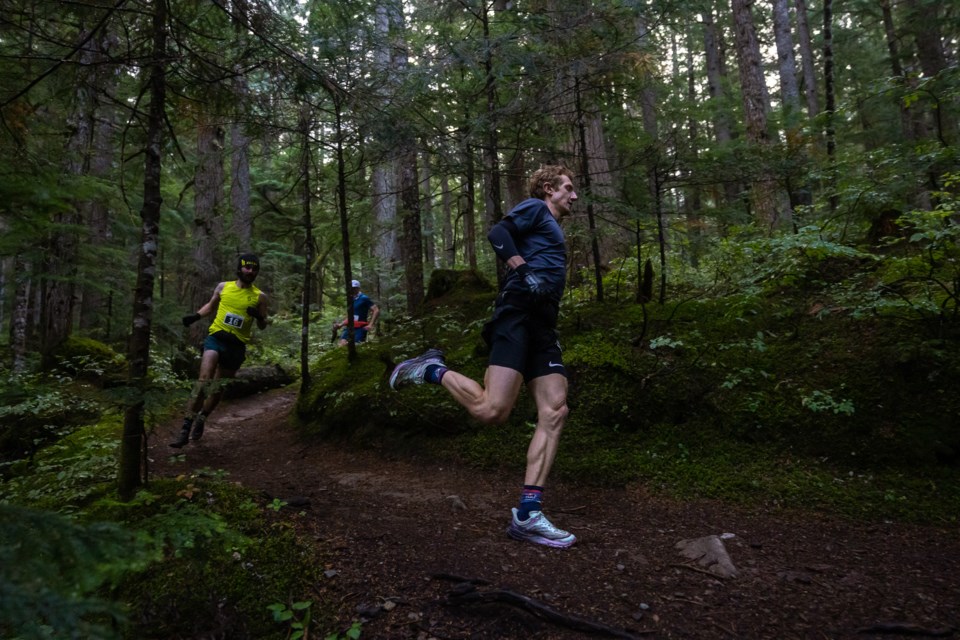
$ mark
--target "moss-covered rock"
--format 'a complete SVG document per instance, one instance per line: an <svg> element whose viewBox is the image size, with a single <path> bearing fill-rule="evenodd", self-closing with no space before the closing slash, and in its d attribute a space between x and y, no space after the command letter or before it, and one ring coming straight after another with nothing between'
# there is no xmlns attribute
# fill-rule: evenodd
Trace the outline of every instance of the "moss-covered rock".
<svg viewBox="0 0 960 640"><path fill-rule="evenodd" d="M439 270L433 272L423 316L416 318L406 318L394 323L395 329L393 335L357 346L355 360L349 361L347 348L336 349L325 354L311 371L312 386L299 396L296 411L305 435L339 438L363 443L403 447L405 442L419 448L423 438L440 434L456 434L476 427L462 409L443 390L427 385L404 389L399 394L389 389L389 376L396 362L419 354L428 348L442 348L449 364L467 375L481 377L486 364L485 348L479 334L489 314L495 293L489 283L473 271L462 272Z"/></svg>
<svg viewBox="0 0 960 640"><path fill-rule="evenodd" d="M127 374L125 359L108 345L95 339L76 336L70 336L51 353L50 362L56 368L74 377L94 384L102 388L112 387L124 383Z"/></svg>

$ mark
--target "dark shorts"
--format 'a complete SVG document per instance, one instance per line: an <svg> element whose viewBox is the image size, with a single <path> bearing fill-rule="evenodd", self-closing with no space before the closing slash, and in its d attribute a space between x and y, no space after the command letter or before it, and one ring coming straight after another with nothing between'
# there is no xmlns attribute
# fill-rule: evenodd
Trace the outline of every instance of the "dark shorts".
<svg viewBox="0 0 960 640"><path fill-rule="evenodd" d="M366 328L354 328L354 341L358 343L366 341L368 332ZM340 335L340 340L349 340L349 328L344 328Z"/></svg>
<svg viewBox="0 0 960 640"><path fill-rule="evenodd" d="M219 331L212 334L208 335L203 344L203 351L217 351L219 355L218 367L229 370L238 370L241 366L245 359L246 348L246 344L241 340L232 334L225 331Z"/></svg>
<svg viewBox="0 0 960 640"><path fill-rule="evenodd" d="M484 326L483 337L491 349L488 364L506 367L521 372L525 381L551 374L567 375L562 359L562 353L555 327L558 313L558 304L550 302L531 303L524 295L499 295L492 319Z"/></svg>

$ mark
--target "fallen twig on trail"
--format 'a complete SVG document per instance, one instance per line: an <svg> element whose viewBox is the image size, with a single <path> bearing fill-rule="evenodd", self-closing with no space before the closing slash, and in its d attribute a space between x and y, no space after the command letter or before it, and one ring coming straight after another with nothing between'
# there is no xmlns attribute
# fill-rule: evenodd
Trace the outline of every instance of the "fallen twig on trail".
<svg viewBox="0 0 960 640"><path fill-rule="evenodd" d="M505 589L495 589L487 591L479 591L474 588L470 589L464 589L465 584L461 584L460 588L448 594L445 604L454 605L501 602L524 610L553 623L578 631L599 635L630 640L636 640L641 635L656 633L652 630L646 630L633 633L574 616L563 614L537 600L516 592Z"/></svg>

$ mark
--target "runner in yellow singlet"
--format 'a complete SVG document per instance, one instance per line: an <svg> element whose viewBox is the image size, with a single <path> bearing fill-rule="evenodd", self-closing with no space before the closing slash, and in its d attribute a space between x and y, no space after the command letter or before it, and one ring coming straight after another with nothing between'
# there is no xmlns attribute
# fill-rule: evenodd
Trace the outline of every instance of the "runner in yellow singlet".
<svg viewBox="0 0 960 640"><path fill-rule="evenodd" d="M238 259L236 281L221 282L216 287L210 300L195 313L185 316L182 320L184 327L189 326L203 317L214 315L208 335L204 342L199 378L188 402L180 436L169 446L180 449L191 440L197 441L202 437L205 421L217 406L222 396L222 388L212 382L224 378L233 378L245 359L246 345L250 340L254 323L262 330L267 326L267 297L253 283L260 271L259 258L252 254L243 254Z"/></svg>

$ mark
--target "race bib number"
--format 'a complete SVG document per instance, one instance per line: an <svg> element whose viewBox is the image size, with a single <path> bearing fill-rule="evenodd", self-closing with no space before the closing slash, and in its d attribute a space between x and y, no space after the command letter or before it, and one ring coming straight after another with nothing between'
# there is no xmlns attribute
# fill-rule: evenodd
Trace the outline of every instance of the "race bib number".
<svg viewBox="0 0 960 640"><path fill-rule="evenodd" d="M237 328L241 328L244 323L244 316L231 313L226 313L223 320L224 324Z"/></svg>

